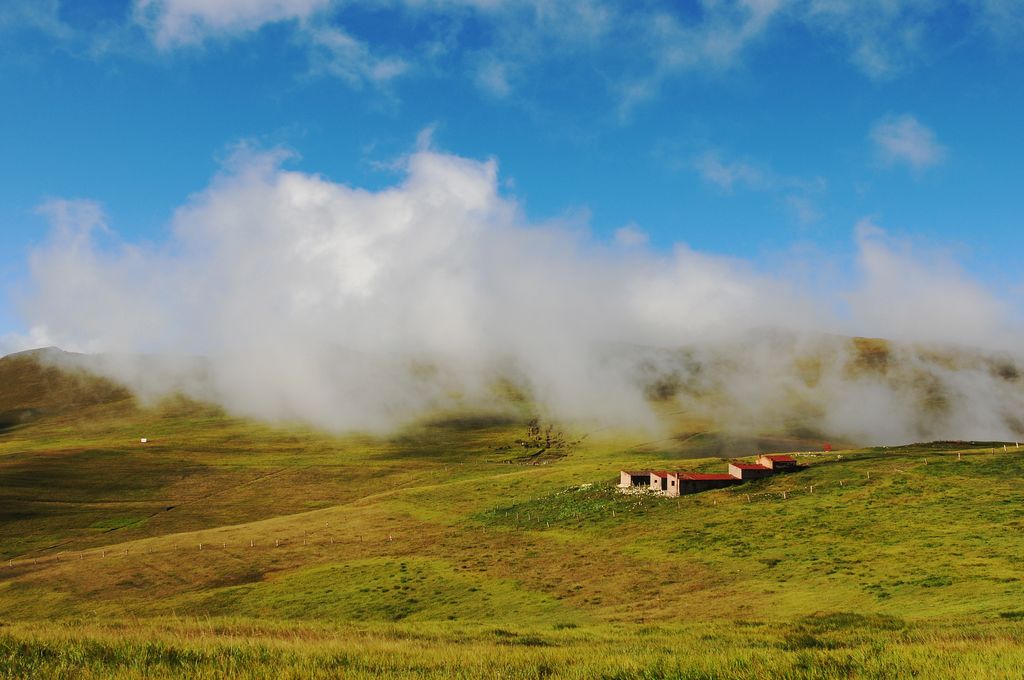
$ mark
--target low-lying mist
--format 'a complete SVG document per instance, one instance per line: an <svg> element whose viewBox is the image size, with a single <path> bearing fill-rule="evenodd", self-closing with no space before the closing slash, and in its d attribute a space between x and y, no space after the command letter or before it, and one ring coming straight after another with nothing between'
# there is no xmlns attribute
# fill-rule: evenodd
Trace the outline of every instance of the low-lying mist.
<svg viewBox="0 0 1024 680"><path fill-rule="evenodd" d="M297 420L336 430L384 431L437 410L500 410L516 407L509 393L546 417L566 422L660 429L659 411L686 411L727 431L764 432L800 431L865 443L892 443L928 439L1024 439L1024 404L1019 317L1013 305L947 262L916 254L865 220L853 229L858 251L853 279L810 288L801 278L760 270L745 261L696 252L681 243L667 253L648 248L633 227L614 243L599 243L573 221L530 222L516 201L500 192L497 166L423 148L408 156L402 181L379 191L362 190L282 167L281 153L240 153L173 217L171 237L160 243L125 243L106 227L101 209L93 203L53 201L44 208L54 225L51 237L31 257L32 283L22 303L31 336L8 341L9 346L51 344L97 355L89 365L150 399L175 391L220 404L237 414L272 420ZM892 342L857 340L850 336L884 337Z"/></svg>

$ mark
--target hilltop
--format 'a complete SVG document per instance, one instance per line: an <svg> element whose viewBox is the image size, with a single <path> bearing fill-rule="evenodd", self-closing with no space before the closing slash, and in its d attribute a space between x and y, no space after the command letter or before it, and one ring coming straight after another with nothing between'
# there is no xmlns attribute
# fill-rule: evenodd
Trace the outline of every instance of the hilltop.
<svg viewBox="0 0 1024 680"><path fill-rule="evenodd" d="M1011 442L949 442L822 452L819 438L769 432L759 438L798 455L802 471L678 499L620 495L613 489L620 467L717 470L732 446L760 447L758 437L729 435L687 416L668 416L673 430L665 441L626 431L576 431L568 424L551 424L567 443L554 455L530 456L534 415L436 414L388 435L332 435L300 425L263 424L231 416L219 408L177 397L144 406L111 381L65 369L29 354L0 359L0 413L13 414L0 439L0 677L318 676L526 677L890 677L915 673L928 677L1005 677L1024 663L1024 573L1019 557L1024 451Z"/></svg>

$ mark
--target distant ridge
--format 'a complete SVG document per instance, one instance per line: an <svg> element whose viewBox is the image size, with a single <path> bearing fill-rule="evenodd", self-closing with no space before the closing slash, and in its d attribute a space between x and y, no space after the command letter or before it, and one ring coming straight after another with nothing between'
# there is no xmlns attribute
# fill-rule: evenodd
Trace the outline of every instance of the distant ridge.
<svg viewBox="0 0 1024 680"><path fill-rule="evenodd" d="M13 353L0 358L0 433L46 416L68 413L85 407L134 399L129 390L111 381L88 372L84 368L76 367L71 359L79 359L87 356L66 352L56 347L46 347Z"/></svg>

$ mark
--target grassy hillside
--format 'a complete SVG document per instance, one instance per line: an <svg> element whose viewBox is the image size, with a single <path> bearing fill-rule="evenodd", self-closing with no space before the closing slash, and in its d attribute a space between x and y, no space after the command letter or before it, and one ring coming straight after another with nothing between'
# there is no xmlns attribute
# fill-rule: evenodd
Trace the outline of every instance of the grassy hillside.
<svg viewBox="0 0 1024 680"><path fill-rule="evenodd" d="M442 415L386 437L324 435L298 426L272 426L234 419L217 409L177 399L144 410L110 382L48 369L25 356L0 360L0 413L20 413L0 435L0 677L486 677L897 677L1013 677L1024 664L1024 563L1021 556L1024 450L998 443L952 443L815 453L821 443L768 432L760 441L736 439L673 415L676 435L655 443L639 433L565 431L566 449L531 457L527 419ZM721 459L700 457L767 444L800 452L801 472L678 499L619 495L613 489L619 468L723 469Z"/></svg>

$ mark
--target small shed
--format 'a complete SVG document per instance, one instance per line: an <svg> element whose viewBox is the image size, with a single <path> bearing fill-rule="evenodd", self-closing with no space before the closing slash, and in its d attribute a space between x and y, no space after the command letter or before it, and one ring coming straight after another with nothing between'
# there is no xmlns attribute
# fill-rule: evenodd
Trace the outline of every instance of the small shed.
<svg viewBox="0 0 1024 680"><path fill-rule="evenodd" d="M729 462L728 473L735 478L744 481L763 478L773 474L773 469L763 465L740 462Z"/></svg>
<svg viewBox="0 0 1024 680"><path fill-rule="evenodd" d="M785 471L794 469L798 467L798 461L793 456L781 454L761 454L757 460L757 464L767 467L775 471Z"/></svg>
<svg viewBox="0 0 1024 680"><path fill-rule="evenodd" d="M619 488L638 487L650 487L651 483L651 473L648 471L631 471L621 470Z"/></svg>
<svg viewBox="0 0 1024 680"><path fill-rule="evenodd" d="M667 487L662 492L662 494L671 497L678 497L681 493L681 487L680 476L684 473L672 472L666 472Z"/></svg>
<svg viewBox="0 0 1024 680"><path fill-rule="evenodd" d="M670 477L673 477L673 488L675 488L674 479L675 474L667 471L651 471L650 490L668 495L669 495L669 485Z"/></svg>

